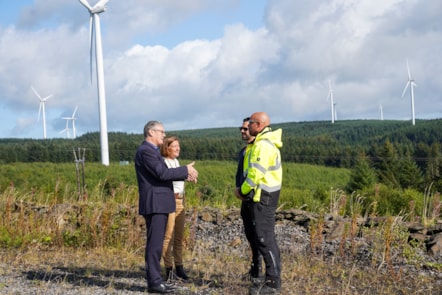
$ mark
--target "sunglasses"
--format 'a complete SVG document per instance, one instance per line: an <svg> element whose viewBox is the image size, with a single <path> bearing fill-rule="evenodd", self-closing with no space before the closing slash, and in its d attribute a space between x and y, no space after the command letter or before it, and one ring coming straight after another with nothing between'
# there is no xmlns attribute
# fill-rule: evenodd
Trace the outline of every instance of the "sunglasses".
<svg viewBox="0 0 442 295"><path fill-rule="evenodd" d="M243 127L239 127L239 130L242 131L248 131L249 129L250 128Z"/></svg>

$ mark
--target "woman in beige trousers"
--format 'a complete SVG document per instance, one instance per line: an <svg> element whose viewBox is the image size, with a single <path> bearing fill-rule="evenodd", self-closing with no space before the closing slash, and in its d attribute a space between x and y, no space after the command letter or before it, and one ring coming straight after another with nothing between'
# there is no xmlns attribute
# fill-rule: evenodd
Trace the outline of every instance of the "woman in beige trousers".
<svg viewBox="0 0 442 295"><path fill-rule="evenodd" d="M185 198L184 181L173 181L173 187L175 195L176 205L176 211L169 214L164 240L162 254L163 259L166 270L166 280L172 280L177 277L183 280L188 280L189 278L185 272L183 266L183 248L185 220L185 209L184 204ZM180 166L178 159L180 152L180 146L178 138L174 136L165 138L160 151L168 168L175 168ZM172 270L175 264L175 272Z"/></svg>

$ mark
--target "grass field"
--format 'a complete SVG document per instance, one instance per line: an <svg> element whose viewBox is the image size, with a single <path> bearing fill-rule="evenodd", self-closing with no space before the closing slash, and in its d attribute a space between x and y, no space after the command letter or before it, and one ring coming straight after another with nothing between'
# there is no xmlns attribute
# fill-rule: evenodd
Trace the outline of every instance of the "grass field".
<svg viewBox="0 0 442 295"><path fill-rule="evenodd" d="M84 167L85 187L83 191L82 173L77 176L74 164L56 164L46 163L24 164L18 163L13 165L2 165L0 176L0 239L1 263L11 268L26 269L45 278L58 277L56 270L65 269L65 284L80 283L89 280L100 283L112 294L121 294L118 285L114 282L126 276L135 276L139 282L143 282L142 264L144 252L144 232L142 228L142 221L137 212L138 193L133 165L123 166L113 163L108 167L88 162ZM284 294L434 294L439 289L442 279L433 273L441 273L442 263L437 260L431 265L421 257L422 244L409 244L402 228L392 223L372 230L370 255L379 259L376 263L361 264L353 253L331 257L313 252L285 251L282 256L284 267L283 282ZM284 179L279 209L301 208L319 213L320 218L309 227L310 240L317 241L323 230L325 213L347 214L339 208L353 199L340 192L349 180L350 170L288 163L284 165ZM188 249L186 256L187 265L191 266L191 274L200 278L199 284L187 285L188 294L245 294L246 284L239 275L247 271L247 248L240 253L222 252L214 254L209 244L199 243L197 251ZM216 208L222 212L232 207L239 207L239 202L233 195L236 162L203 161L195 164L200 176L197 184L187 183L186 188L188 213L207 207ZM361 217L360 198L356 195L350 205L351 218ZM356 235L340 242L341 251L355 249ZM397 265L390 261L392 253L404 264ZM187 238L192 239L192 225L190 221ZM40 294L44 293L46 284L42 283ZM100 282L105 277L110 277L110 282ZM182 159L182 164L189 162Z"/></svg>

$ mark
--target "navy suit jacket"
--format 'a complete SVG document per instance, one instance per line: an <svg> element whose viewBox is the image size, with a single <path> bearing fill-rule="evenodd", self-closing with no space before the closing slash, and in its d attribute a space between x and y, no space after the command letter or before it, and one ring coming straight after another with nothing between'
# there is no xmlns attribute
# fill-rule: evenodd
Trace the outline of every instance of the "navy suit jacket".
<svg viewBox="0 0 442 295"><path fill-rule="evenodd" d="M182 166L177 168L168 168L157 147L145 140L137 150L135 158L135 168L137 177L139 192L139 215L146 215L156 213L168 213L175 212L176 208L175 198L174 194L172 181L188 179L188 171L186 166Z"/></svg>

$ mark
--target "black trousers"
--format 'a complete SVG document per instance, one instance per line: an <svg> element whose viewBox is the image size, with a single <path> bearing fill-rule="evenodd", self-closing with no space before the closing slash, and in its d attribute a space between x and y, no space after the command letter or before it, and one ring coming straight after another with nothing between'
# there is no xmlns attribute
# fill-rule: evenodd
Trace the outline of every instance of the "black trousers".
<svg viewBox="0 0 442 295"><path fill-rule="evenodd" d="M266 269L266 279L276 280L280 283L281 269L280 251L277 244L275 232L275 214L279 198L279 192L270 194L263 191L261 197L261 201L258 203L252 203L252 209L251 211L253 223L256 247L257 247L264 260Z"/></svg>
<svg viewBox="0 0 442 295"><path fill-rule="evenodd" d="M147 215L143 215L146 221L146 229L147 237L145 251L145 258L146 272L147 282L150 287L155 287L159 285L163 282L161 275L161 268L160 263L165 232L166 227L168 218L168 214L151 214Z"/></svg>
<svg viewBox="0 0 442 295"><path fill-rule="evenodd" d="M253 201L243 201L241 207L241 215L243 222L244 229L245 235L249 243L251 249L252 255L252 263L254 270L259 270L261 267L261 261L262 257L259 251L257 243L257 238L253 221ZM254 275L256 274L251 274Z"/></svg>

